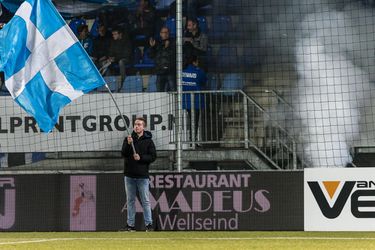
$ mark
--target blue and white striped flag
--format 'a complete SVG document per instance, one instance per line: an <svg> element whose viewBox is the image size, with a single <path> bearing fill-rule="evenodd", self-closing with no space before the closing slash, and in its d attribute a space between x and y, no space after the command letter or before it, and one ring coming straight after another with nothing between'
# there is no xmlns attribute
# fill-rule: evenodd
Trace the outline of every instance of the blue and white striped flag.
<svg viewBox="0 0 375 250"><path fill-rule="evenodd" d="M93 63L75 36L53 5L50 0L25 0L7 25L0 31L0 70L5 72L5 85L16 102L26 111L33 116L42 130L48 133L52 130L58 119L60 109L83 94L105 84L103 79Z"/></svg>

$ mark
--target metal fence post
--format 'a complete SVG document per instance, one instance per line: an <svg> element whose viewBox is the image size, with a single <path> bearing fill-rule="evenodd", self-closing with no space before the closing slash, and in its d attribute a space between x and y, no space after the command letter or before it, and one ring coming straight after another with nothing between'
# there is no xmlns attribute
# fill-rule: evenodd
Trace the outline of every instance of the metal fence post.
<svg viewBox="0 0 375 250"><path fill-rule="evenodd" d="M249 126L248 111L247 98L244 94L243 96L244 114L244 134L245 148L248 149L249 147Z"/></svg>
<svg viewBox="0 0 375 250"><path fill-rule="evenodd" d="M177 164L177 171L180 172L182 171L182 140L181 142L182 136L182 57L183 59L182 50L182 0L176 0L176 52L177 50L176 60L177 88L177 112L178 116L177 121L177 154L176 158Z"/></svg>

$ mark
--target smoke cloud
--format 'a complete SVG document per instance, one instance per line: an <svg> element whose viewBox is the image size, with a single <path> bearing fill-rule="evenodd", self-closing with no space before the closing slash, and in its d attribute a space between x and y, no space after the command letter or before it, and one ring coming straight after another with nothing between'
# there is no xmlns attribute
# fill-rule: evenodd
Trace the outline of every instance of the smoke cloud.
<svg viewBox="0 0 375 250"><path fill-rule="evenodd" d="M283 81L289 81L291 88L285 91L285 97L293 108L293 112L288 112L288 108L284 107L275 108L278 120L291 132L298 141L298 149L303 159L313 167L344 167L353 160L350 154L350 148L356 145L375 145L375 103L374 98L375 65L374 61L375 49L375 24L374 1L340 0L266 0L244 4L241 17L237 28L243 35L242 39L257 49L261 66L262 82L270 85L270 79L274 79L274 88L280 90L279 84ZM281 76L277 79L274 75Z"/></svg>
<svg viewBox="0 0 375 250"><path fill-rule="evenodd" d="M302 138L301 144L305 158L314 167L342 167L353 161L349 151L354 144L359 141L361 132L368 135L367 131L361 130L361 120L367 113L366 107L371 107L371 95L374 86L370 82L374 69L370 67L374 50L374 38L368 35L368 27L373 28L375 24L373 17L366 19L369 15L368 11L358 4L354 5L350 4L341 11L327 9L317 13L308 14L301 23L300 33L296 34L296 43L295 52L298 81L297 85L293 92L293 105L296 117L300 119ZM361 25L360 19L367 20ZM373 117L370 122L373 124Z"/></svg>

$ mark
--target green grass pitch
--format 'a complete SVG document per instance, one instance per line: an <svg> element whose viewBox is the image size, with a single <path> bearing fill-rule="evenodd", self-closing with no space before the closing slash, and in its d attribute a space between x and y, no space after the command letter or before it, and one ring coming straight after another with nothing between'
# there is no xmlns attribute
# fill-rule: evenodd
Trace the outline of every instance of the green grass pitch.
<svg viewBox="0 0 375 250"><path fill-rule="evenodd" d="M215 250L220 249L228 249L232 250L241 249L338 249L375 249L375 233L369 232L257 232L209 232L204 231L200 232L95 232L44 232L22 233L0 233L0 249L73 249L77 250L86 249L151 249L170 250L190 249L194 250L209 249Z"/></svg>

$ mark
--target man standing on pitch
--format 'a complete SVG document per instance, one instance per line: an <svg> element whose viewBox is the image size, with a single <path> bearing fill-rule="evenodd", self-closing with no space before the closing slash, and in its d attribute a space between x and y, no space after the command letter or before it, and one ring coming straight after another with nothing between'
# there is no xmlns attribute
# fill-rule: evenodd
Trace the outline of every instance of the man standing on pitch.
<svg viewBox="0 0 375 250"><path fill-rule="evenodd" d="M137 193L137 189L142 204L146 231L153 231L151 207L149 197L149 166L156 158L156 151L155 146L152 140L152 135L150 131L145 131L146 121L143 117L138 117L134 122L132 135L130 135L124 139L122 150L122 154L125 159L124 173L125 177L124 178L127 201L127 224L126 231L135 231L135 216L136 212L135 203ZM131 144L134 143L135 153L133 150Z"/></svg>

